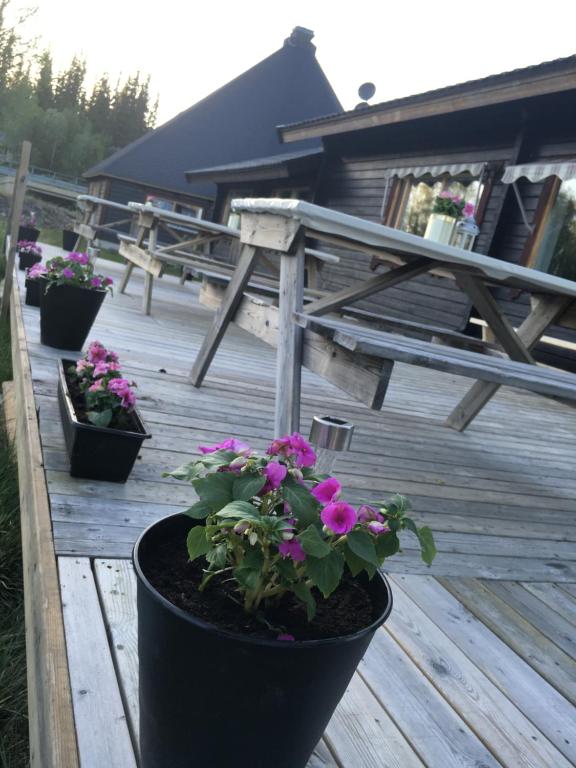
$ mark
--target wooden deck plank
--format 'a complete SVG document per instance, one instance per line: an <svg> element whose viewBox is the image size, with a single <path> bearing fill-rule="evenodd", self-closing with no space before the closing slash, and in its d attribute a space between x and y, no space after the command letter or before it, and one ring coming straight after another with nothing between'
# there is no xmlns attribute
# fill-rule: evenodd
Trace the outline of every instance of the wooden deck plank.
<svg viewBox="0 0 576 768"><path fill-rule="evenodd" d="M397 588L394 593L394 609L386 625L387 630L443 695L501 763L510 768L521 766L553 766L557 768L568 768L571 764L554 746L458 647L455 643L426 616L407 596L403 589Z"/></svg>
<svg viewBox="0 0 576 768"><path fill-rule="evenodd" d="M70 672L76 729L81 768L101 768L105 766L121 766L125 768L136 768L136 760L109 646L104 622L89 558L59 558L58 562L63 603L67 653Z"/></svg>
<svg viewBox="0 0 576 768"><path fill-rule="evenodd" d="M475 579L440 579L441 584L450 592L472 613L478 618L552 685L566 698L576 705L576 663L572 657L559 648L518 612L488 589L485 584Z"/></svg>
<svg viewBox="0 0 576 768"><path fill-rule="evenodd" d="M564 619L576 627L576 597L564 588L567 587L569 589L574 586L569 584L561 586L556 584L548 583L529 583L523 582L522 586L545 603L552 609L561 615Z"/></svg>
<svg viewBox="0 0 576 768"><path fill-rule="evenodd" d="M572 704L478 619L432 577L397 576L392 579L392 583L401 587L406 593L426 614L514 704L554 745L567 759L576 765L576 712Z"/></svg>

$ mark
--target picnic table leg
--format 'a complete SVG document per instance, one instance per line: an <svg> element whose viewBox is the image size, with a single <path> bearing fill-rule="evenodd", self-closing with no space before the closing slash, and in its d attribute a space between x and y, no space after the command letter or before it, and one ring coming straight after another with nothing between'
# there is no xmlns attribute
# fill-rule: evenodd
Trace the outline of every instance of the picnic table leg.
<svg viewBox="0 0 576 768"><path fill-rule="evenodd" d="M552 297L538 297L534 308L518 329L517 335L528 350L534 347L545 331L547 327L551 324L565 311L572 301L569 297L559 296ZM471 422L499 389L500 385L488 382L477 381L454 409L446 420L445 425L462 432Z"/></svg>
<svg viewBox="0 0 576 768"><path fill-rule="evenodd" d="M200 387L203 381L226 330L229 324L233 319L256 264L258 257L258 249L244 243L237 265L219 308L215 315L212 325L197 356L190 374L190 381L196 387Z"/></svg>
<svg viewBox="0 0 576 768"><path fill-rule="evenodd" d="M127 261L126 263L124 272L119 285L119 293L124 293L134 268L134 264Z"/></svg>
<svg viewBox="0 0 576 768"><path fill-rule="evenodd" d="M304 238L299 236L293 253L282 253L280 267L278 324L278 342L276 362L276 393L274 437L280 437L299 430L300 416L301 370L303 329L297 325L294 319L294 312L301 312L303 304L305 247Z"/></svg>
<svg viewBox="0 0 576 768"><path fill-rule="evenodd" d="M145 271L144 288L143 297L142 310L145 315L150 315L151 311L151 307L153 283L154 278L151 272ZM155 219L150 228L148 239L148 250L150 254L153 254L157 243L157 223Z"/></svg>

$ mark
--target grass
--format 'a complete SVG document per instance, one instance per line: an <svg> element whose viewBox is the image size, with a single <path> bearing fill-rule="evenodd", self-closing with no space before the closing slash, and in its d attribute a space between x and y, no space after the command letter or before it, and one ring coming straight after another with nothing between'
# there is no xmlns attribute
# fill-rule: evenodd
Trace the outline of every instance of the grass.
<svg viewBox="0 0 576 768"><path fill-rule="evenodd" d="M27 706L25 639L21 549L17 468L13 448L8 439L2 418L0 425L0 767L5 768L23 768L29 764ZM0 327L0 382L12 380L9 322L1 322Z"/></svg>

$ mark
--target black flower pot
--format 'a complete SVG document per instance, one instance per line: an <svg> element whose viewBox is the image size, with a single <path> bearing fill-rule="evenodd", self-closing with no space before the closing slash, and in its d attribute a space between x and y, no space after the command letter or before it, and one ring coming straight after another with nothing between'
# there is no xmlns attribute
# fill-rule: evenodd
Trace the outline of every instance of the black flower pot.
<svg viewBox="0 0 576 768"><path fill-rule="evenodd" d="M370 626L352 635L331 639L288 642L260 639L219 629L179 609L160 595L150 583L146 575L156 558L158 546L164 539L176 537L185 548L186 535L195 522L181 513L153 523L139 538L134 548L133 559L137 580L141 768L189 768L193 765L216 768L304 768L378 627L387 619L392 607L392 594L385 578L378 575L370 582L365 582L377 607L378 617Z"/></svg>
<svg viewBox="0 0 576 768"><path fill-rule="evenodd" d="M19 260L19 269L22 271L31 267L35 264L41 262L43 256L27 251L23 250L18 252Z"/></svg>
<svg viewBox="0 0 576 768"><path fill-rule="evenodd" d="M23 241L36 242L40 234L40 230L32 226L20 225L18 232L18 241Z"/></svg>
<svg viewBox="0 0 576 768"><path fill-rule="evenodd" d="M67 452L70 460L70 476L96 480L103 480L113 482L126 482L142 446L143 441L150 438L139 414L136 410L132 413L134 424L133 431L99 427L81 422L77 418L66 380L65 370L76 363L72 360L59 360L58 399Z"/></svg>
<svg viewBox="0 0 576 768"><path fill-rule="evenodd" d="M41 290L40 315L41 343L45 345L62 349L77 350L81 349L88 335L106 295L106 290L97 290L68 285L51 285L45 290ZM41 277L43 285L47 282Z"/></svg>
<svg viewBox="0 0 576 768"><path fill-rule="evenodd" d="M41 285L43 285L39 279L34 279L26 278L25 283L26 290L25 305L39 307L40 305L40 298Z"/></svg>
<svg viewBox="0 0 576 768"><path fill-rule="evenodd" d="M63 249L69 252L73 251L75 247L78 236L75 232L71 230L63 229L62 234L62 243Z"/></svg>

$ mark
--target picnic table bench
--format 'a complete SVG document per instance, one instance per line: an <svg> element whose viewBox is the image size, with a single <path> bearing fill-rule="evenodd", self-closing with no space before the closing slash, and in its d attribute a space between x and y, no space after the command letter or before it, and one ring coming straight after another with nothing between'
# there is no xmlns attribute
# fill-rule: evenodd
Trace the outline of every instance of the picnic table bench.
<svg viewBox="0 0 576 768"><path fill-rule="evenodd" d="M465 429L504 383L573 402L576 376L539 367L530 352L552 322L576 329L576 283L479 254L444 245L388 227L298 200L250 199L233 201L233 209L241 214L241 255L218 311L190 374L193 385L200 386L229 323L248 310L243 299L261 248L277 250L281 255L277 323L276 435L299 429L300 370L306 359L308 333L329 338L335 358L338 350L346 350L351 367L359 371L367 360L379 369L376 390L369 395L374 408L381 404L395 359L476 378L475 384L451 413L445 424L459 430ZM355 326L334 328L332 320L317 318L347 309L357 301L428 272L453 280L465 292L494 335L501 354L482 354L468 350L441 349L425 340L414 340L401 335ZM368 255L393 265L388 271L306 303L304 299L304 258L305 238ZM516 330L501 310L490 289L501 285L531 293L533 310ZM254 314L257 304L250 308L250 326L257 335L264 335ZM260 306L261 325L270 326L269 308ZM359 390L353 376L342 371L352 390ZM330 367L325 355L321 366L330 379ZM343 366L341 358L334 363Z"/></svg>

